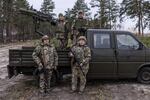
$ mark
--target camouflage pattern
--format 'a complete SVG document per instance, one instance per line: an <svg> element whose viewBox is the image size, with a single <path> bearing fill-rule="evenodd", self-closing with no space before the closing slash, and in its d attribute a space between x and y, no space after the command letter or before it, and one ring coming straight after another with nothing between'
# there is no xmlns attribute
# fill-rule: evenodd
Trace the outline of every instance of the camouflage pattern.
<svg viewBox="0 0 150 100"><path fill-rule="evenodd" d="M77 41L77 38L80 36L85 36L85 34L84 30L86 30L88 25L88 23L86 19L84 18L78 18L74 20L73 23L72 28L73 26L73 43L74 45Z"/></svg>
<svg viewBox="0 0 150 100"><path fill-rule="evenodd" d="M88 72L89 68L89 62L91 58L91 52L89 47L85 45L86 46L82 46L76 45L77 46L73 46L71 49L72 52L74 56L74 60L75 58L72 68L72 89L74 92L77 88L78 78L80 79L80 86L79 90L82 92L83 92L86 84L86 76ZM79 63L80 65L82 62L83 66L79 67Z"/></svg>
<svg viewBox="0 0 150 100"><path fill-rule="evenodd" d="M88 25L87 20L84 18L76 18L78 19L74 20L73 25L73 27L77 30L81 28L86 28Z"/></svg>
<svg viewBox="0 0 150 100"><path fill-rule="evenodd" d="M61 48L62 48L66 47L67 43L68 38L67 40L68 34L66 30L67 28L67 21L58 21L57 27L56 28L56 32L57 36L56 36L59 41L60 39L59 43L60 42L59 44Z"/></svg>
<svg viewBox="0 0 150 100"><path fill-rule="evenodd" d="M39 79L40 92L42 93L47 92L50 88L50 84L53 70L47 69L46 68L46 72L40 74L39 76L40 80Z"/></svg>
<svg viewBox="0 0 150 100"><path fill-rule="evenodd" d="M40 85L39 83L40 87L42 93L43 92L48 89L50 88L50 83L53 70L54 69L56 69L56 67L58 64L58 57L57 53L55 49L56 48L51 45L45 45L42 43L36 47L32 55L33 59L38 66L39 67L43 66L41 67L45 69L45 71L41 73L40 72L39 78L40 76Z"/></svg>
<svg viewBox="0 0 150 100"><path fill-rule="evenodd" d="M65 33L65 26L66 22L64 21L58 21L57 28L56 32L59 33Z"/></svg>

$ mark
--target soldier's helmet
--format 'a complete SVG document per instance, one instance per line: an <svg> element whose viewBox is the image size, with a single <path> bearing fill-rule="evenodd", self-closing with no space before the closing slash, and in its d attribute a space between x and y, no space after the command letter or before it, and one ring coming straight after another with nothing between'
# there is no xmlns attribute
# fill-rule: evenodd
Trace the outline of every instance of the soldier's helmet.
<svg viewBox="0 0 150 100"><path fill-rule="evenodd" d="M61 14L60 12L58 16L60 17L63 16L62 12Z"/></svg>
<svg viewBox="0 0 150 100"><path fill-rule="evenodd" d="M84 14L83 10L79 10L78 13L79 14Z"/></svg>
<svg viewBox="0 0 150 100"><path fill-rule="evenodd" d="M80 36L78 39L78 41L83 40L86 42L87 42L87 40L85 36Z"/></svg>
<svg viewBox="0 0 150 100"><path fill-rule="evenodd" d="M45 40L49 39L48 35L45 35L42 37L42 41Z"/></svg>

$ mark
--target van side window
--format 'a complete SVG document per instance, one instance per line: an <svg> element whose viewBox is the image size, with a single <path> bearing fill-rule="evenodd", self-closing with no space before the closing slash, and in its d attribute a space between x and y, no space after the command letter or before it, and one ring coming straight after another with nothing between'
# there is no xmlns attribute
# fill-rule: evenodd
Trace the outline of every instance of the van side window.
<svg viewBox="0 0 150 100"><path fill-rule="evenodd" d="M110 35L108 34L94 34L94 48L110 48Z"/></svg>
<svg viewBox="0 0 150 100"><path fill-rule="evenodd" d="M135 50L139 48L139 42L132 37L131 35L125 34L117 34L117 45L118 49L135 49Z"/></svg>

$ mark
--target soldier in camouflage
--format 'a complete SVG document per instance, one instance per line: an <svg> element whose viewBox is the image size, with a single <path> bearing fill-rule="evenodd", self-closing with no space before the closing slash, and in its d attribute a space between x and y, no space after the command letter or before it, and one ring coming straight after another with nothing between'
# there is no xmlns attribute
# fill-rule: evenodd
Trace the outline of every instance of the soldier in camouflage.
<svg viewBox="0 0 150 100"><path fill-rule="evenodd" d="M87 41L85 37L84 36L80 36L78 39L78 41L76 45L71 48L70 57L71 55L72 59L74 59L72 63L72 91L70 92L75 92L77 90L78 78L80 79L80 84L79 93L82 94L84 90L86 83L86 76L88 72L89 68L89 62L91 58L91 52L90 48L86 45L86 41Z"/></svg>
<svg viewBox="0 0 150 100"><path fill-rule="evenodd" d="M84 18L84 13L81 9L78 13L78 18L73 21L72 30L73 30L72 34L73 32L72 36L73 34L73 44L75 44L77 40L78 37L81 36L85 36L85 34L87 29L88 23L87 19Z"/></svg>
<svg viewBox="0 0 150 100"><path fill-rule="evenodd" d="M54 68L56 71L56 68L58 64L58 57L57 53L55 49L55 47L54 47L50 44L49 37L46 35L42 37L42 40L41 44L36 47L32 55L33 59L38 66L39 74L39 80L40 78L39 83L40 91L41 93L45 93L49 91L50 90L50 86L51 78Z"/></svg>
<svg viewBox="0 0 150 100"><path fill-rule="evenodd" d="M66 19L65 18L61 12L59 15L59 20L58 21L56 31L58 41L59 39L59 44L60 48L64 48L67 46L67 42L68 38L67 40L68 36L67 26L68 22L64 20Z"/></svg>

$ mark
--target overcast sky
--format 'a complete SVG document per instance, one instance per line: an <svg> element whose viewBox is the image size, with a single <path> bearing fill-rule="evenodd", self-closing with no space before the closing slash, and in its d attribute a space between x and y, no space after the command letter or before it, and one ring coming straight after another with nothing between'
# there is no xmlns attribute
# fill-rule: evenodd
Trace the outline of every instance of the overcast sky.
<svg viewBox="0 0 150 100"><path fill-rule="evenodd" d="M55 7L54 11L56 14L60 13L64 13L64 10L65 12L68 8L72 8L73 7L75 2L77 1L75 0L53 0L55 3ZM29 5L33 5L34 8L39 10L43 1L44 0L29 0L27 1L31 4ZM89 4L90 0L85 0L85 2ZM95 9L94 11L96 11Z"/></svg>
<svg viewBox="0 0 150 100"><path fill-rule="evenodd" d="M68 8L72 8L74 4L76 1L77 0L53 0L55 3L55 8L54 13L59 14L60 13L64 13L64 10L65 12ZM129 20L125 21L123 24L122 22L123 27L122 30L128 30L133 31L133 30L135 23L133 21ZM34 8L38 10L39 10L43 1L44 0L27 0L31 6L32 4ZM91 9L92 14L94 15L96 13L97 9ZM92 0L85 0L85 2L89 4L89 2ZM122 0L117 0L118 3L121 3ZM90 8L90 5L89 6Z"/></svg>

